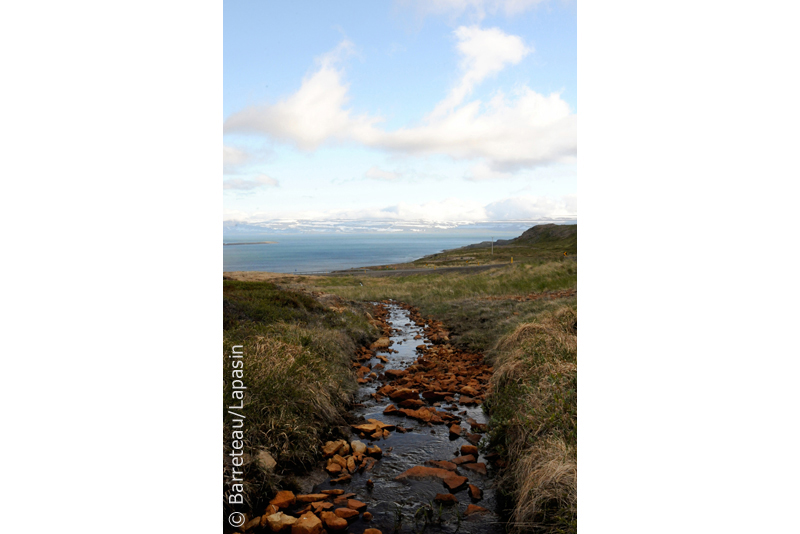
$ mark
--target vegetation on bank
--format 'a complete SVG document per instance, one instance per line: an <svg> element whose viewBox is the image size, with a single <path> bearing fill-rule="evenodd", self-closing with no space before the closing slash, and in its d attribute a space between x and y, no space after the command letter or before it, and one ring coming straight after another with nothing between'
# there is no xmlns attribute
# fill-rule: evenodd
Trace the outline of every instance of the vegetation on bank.
<svg viewBox="0 0 800 534"><path fill-rule="evenodd" d="M367 344L377 338L378 332L371 322L365 306L345 302L335 296L315 297L306 293L283 289L270 282L244 282L225 280L223 284L223 364L225 381L223 391L224 406L238 405L241 401L233 397L232 351L234 346L242 345L243 379L246 386L243 410L232 410L244 415L242 451L254 451L244 457L244 499L251 509L258 510L266 505L265 499L279 487L291 487L291 474L312 467L320 458L320 444L338 434L338 427L345 425L346 407L357 386L351 363L358 345ZM225 460L224 483L226 511L232 487L231 481L232 419L226 408L223 435ZM278 464L271 468L261 467L255 451L266 451Z"/></svg>
<svg viewBox="0 0 800 534"><path fill-rule="evenodd" d="M497 481L499 489L514 497L515 505L511 519L512 531L527 532L538 526L546 526L550 532L577 532L577 313L574 307L565 305L552 312L541 313L533 322L521 324L510 334L503 337L494 351L494 373L491 381L492 393L485 406L491 415L489 448L501 453L509 463Z"/></svg>

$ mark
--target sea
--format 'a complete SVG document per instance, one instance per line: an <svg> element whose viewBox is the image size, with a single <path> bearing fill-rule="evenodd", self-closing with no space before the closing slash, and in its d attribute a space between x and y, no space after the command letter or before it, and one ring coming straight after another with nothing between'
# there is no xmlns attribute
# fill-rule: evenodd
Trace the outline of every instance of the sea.
<svg viewBox="0 0 800 534"><path fill-rule="evenodd" d="M314 274L354 268L407 262L446 250L486 241L518 237L523 232L518 229L494 231L474 229L448 232L428 232L328 233L255 233L223 235L223 268L225 272L236 271L262 271L282 273ZM259 242L272 242L275 244L263 244ZM234 245L234 243L257 243Z"/></svg>

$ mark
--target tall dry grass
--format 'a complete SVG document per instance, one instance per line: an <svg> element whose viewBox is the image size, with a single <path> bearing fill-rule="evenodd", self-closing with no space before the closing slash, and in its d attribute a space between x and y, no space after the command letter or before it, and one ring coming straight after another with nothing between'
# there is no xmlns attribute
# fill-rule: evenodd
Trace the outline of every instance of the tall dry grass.
<svg viewBox="0 0 800 534"><path fill-rule="evenodd" d="M510 525L511 532L575 532L577 528L577 313L574 308L565 306L553 312L543 313L533 322L520 325L515 331L501 339L495 350L495 372L491 381L492 393L486 404L492 412L490 446L500 451L509 463L498 479L498 487L513 499L514 505Z"/></svg>
<svg viewBox="0 0 800 534"><path fill-rule="evenodd" d="M347 405L357 388L356 378L352 370L352 359L358 345L377 339L378 331L371 323L364 306L339 300L334 302L305 293L286 291L273 284L252 282L226 282L224 296L223 377L223 406L238 405L239 401L232 398L232 360L229 356L233 345L242 345L246 391L243 409L234 411L245 416L243 429L244 471L244 499L251 509L260 510L277 489L291 487L292 477L314 466L320 457L320 446L325 440L337 437L346 426ZM223 424L224 492L227 511L232 477L230 457L234 417L226 409ZM278 462L274 469L267 471L258 467L255 457L264 449Z"/></svg>

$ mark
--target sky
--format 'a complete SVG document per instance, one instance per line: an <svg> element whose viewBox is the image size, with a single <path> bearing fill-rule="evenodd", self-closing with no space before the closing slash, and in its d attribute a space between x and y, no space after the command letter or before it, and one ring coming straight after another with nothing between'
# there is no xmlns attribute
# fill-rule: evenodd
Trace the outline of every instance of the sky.
<svg viewBox="0 0 800 534"><path fill-rule="evenodd" d="M279 220L335 221L352 220L428 221L433 223L526 220L577 220L577 21L575 0L397 0L384 2L277 2L225 1L223 25L223 221L245 223Z"/></svg>

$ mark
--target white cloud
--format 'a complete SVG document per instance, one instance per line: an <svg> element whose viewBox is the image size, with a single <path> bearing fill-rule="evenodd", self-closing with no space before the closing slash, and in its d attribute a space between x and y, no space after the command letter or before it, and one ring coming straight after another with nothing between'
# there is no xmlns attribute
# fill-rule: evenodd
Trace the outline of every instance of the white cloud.
<svg viewBox="0 0 800 534"><path fill-rule="evenodd" d="M438 104L430 116L437 117L445 114L463 102L464 98L470 94L475 86L489 76L499 72L508 65L518 64L528 54L534 50L526 46L521 37L506 34L497 28L482 29L476 26L469 27L461 26L454 33L458 39L457 49L463 57L460 64L463 75L458 85L454 87L445 99Z"/></svg>
<svg viewBox="0 0 800 534"><path fill-rule="evenodd" d="M516 15L528 10L548 0L398 0L399 5L406 8L411 7L422 17L429 15L448 15L457 17L466 13L481 21L488 14L494 14L501 12L508 16Z"/></svg>
<svg viewBox="0 0 800 534"><path fill-rule="evenodd" d="M239 178L223 181L223 190L249 191L264 187L277 187L280 183L275 179L263 174L251 179L243 179Z"/></svg>
<svg viewBox="0 0 800 534"><path fill-rule="evenodd" d="M354 45L345 39L331 52L317 59L318 70L305 77L299 90L287 98L272 105L252 106L232 115L225 121L224 132L261 133L276 139L291 142L305 150L313 150L327 140L340 141L364 136L364 130L369 130L378 119L366 116L355 116L346 108L348 86L342 82L342 71L336 67L342 57L352 51Z"/></svg>
<svg viewBox="0 0 800 534"><path fill-rule="evenodd" d="M367 178L377 180L392 181L400 179L402 175L396 172L386 171L381 169L377 166L373 166L366 171L364 176Z"/></svg>
<svg viewBox="0 0 800 534"><path fill-rule="evenodd" d="M229 173L234 172L237 168L243 164L249 159L249 155L245 151L232 147L223 145L223 173Z"/></svg>
<svg viewBox="0 0 800 534"><path fill-rule="evenodd" d="M263 213L225 212L226 220L235 220L248 223L257 223L269 220L299 220L323 222L328 221L355 220L367 221L372 220L448 222L481 222L496 221L537 220L551 218L577 218L577 207L575 195L558 198L529 196L513 197L504 199L484 205L479 202L454 198L415 204L402 202L397 204L385 206L376 206L360 209L335 209L320 211L290 211Z"/></svg>
<svg viewBox="0 0 800 534"><path fill-rule="evenodd" d="M298 92L273 105L246 108L225 120L225 132L260 133L275 139L290 142L303 149L312 150L326 142L339 143L347 141L385 150L407 154L444 154L456 159L482 159L493 171L508 172L572 159L577 153L577 118L557 93L542 95L525 86L515 89L509 96L499 91L486 104L478 100L459 105L474 84L509 64L522 59L528 50L519 38L490 30L467 28L463 34L466 45L464 75L462 81L437 109L437 114L431 114L418 126L386 131L376 127L382 119L366 115L356 116L346 108L348 86L342 82L342 72L334 66L342 53L352 47L346 40L331 53L320 58L318 70L305 78ZM485 41L495 43L482 53L477 43Z"/></svg>
<svg viewBox="0 0 800 534"><path fill-rule="evenodd" d="M484 158L491 169L505 172L568 160L577 154L577 116L570 113L568 104L556 93L546 96L537 93L527 87L522 87L509 98L499 91L485 106L479 100L468 103L440 118L432 119L419 127L379 133L371 139L366 140L369 144L396 151L415 154L429 154L444 153L456 159L471 159Z"/></svg>
<svg viewBox="0 0 800 534"><path fill-rule="evenodd" d="M491 220L502 220L533 219L577 216L577 200L573 194L557 199L546 197L524 196L509 198L488 204L485 208L487 217Z"/></svg>

